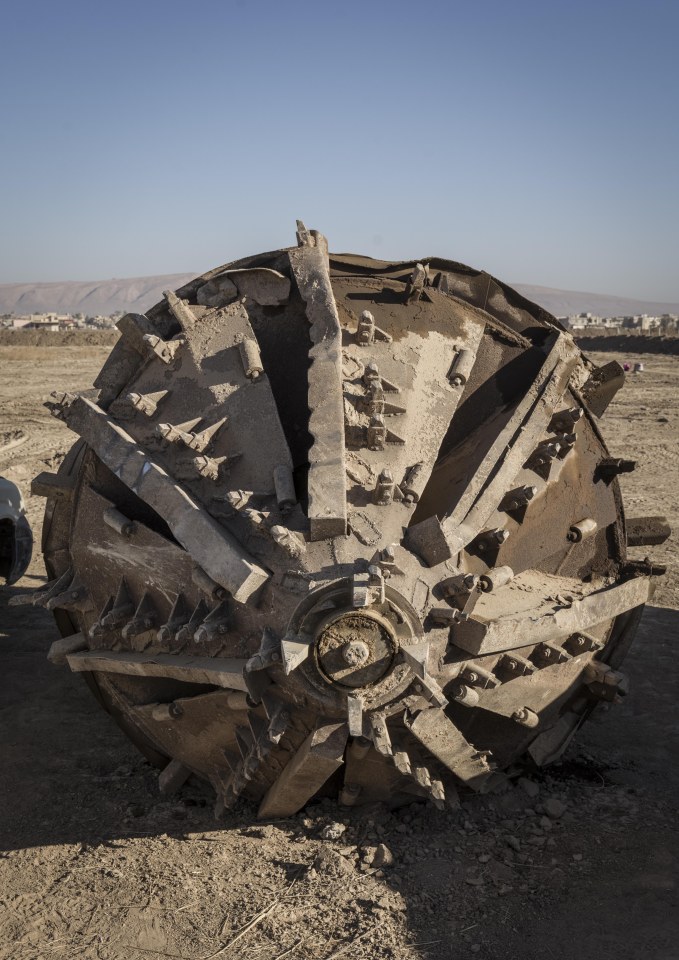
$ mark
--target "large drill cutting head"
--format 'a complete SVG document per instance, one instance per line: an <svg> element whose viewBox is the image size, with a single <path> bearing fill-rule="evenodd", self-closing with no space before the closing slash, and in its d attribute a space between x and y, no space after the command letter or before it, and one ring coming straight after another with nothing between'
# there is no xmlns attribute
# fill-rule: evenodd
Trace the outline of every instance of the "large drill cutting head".
<svg viewBox="0 0 679 960"><path fill-rule="evenodd" d="M148 755L162 764L161 789L171 791L193 773L213 783L221 809L242 796L258 803L259 816L289 816L318 794L332 794L348 805L380 799L394 805L420 797L455 804L458 789L490 790L521 757L541 765L558 755L595 703L624 696L624 680L617 668L651 584L653 565L627 562L617 474L630 464L609 457L595 423L624 379L616 363L595 369L553 317L486 274L445 260L390 264L352 255L330 256L323 236L298 224L298 246L223 266L166 295L146 315L128 314L119 323L121 336L89 393L55 396L52 408L80 438L55 477L37 479L48 498L43 545L51 582L37 600L55 611L65 639L56 642L51 657L86 675L114 716Z"/></svg>

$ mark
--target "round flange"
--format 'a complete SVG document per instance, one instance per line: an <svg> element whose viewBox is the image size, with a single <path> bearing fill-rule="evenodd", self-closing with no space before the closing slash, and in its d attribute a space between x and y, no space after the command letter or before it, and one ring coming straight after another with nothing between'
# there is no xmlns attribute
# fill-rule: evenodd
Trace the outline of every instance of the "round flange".
<svg viewBox="0 0 679 960"><path fill-rule="evenodd" d="M353 607L352 579L344 578L312 591L298 606L289 623L287 636L296 638L309 645L309 656L290 675L290 681L299 683L304 695L311 696L329 712L345 713L348 694L359 691L365 710L374 709L400 695L412 680L412 671L400 654L400 647L418 642L424 632L416 611L405 597L387 583L383 602L361 607Z"/></svg>
<svg viewBox="0 0 679 960"><path fill-rule="evenodd" d="M379 682L391 668L398 649L398 643L392 626L387 619L375 611L364 609L334 614L320 624L315 644L315 653L318 666L323 675L332 682L351 688L369 686Z"/></svg>

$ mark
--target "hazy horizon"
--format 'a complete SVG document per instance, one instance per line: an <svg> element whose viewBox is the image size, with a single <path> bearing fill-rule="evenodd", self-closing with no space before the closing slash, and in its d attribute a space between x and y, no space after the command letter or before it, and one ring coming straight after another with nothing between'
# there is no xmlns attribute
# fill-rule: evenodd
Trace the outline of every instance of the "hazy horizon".
<svg viewBox="0 0 679 960"><path fill-rule="evenodd" d="M237 257L293 244L296 217L327 234L331 248L390 260L439 255L484 269L509 283L610 294L641 300L679 302L676 234L679 217L677 90L674 43L679 25L679 7L661 2L483 3L475 5L434 2L419 11L401 2L362 4L349 0L337 9L300 1L287 6L199 0L189 8L175 0L95 6L70 0L56 6L41 0L29 6L11 5L3 16L2 115L6 146L0 155L4 224L0 244L0 283L66 282L64 278L122 278L183 273L190 262L198 273Z"/></svg>

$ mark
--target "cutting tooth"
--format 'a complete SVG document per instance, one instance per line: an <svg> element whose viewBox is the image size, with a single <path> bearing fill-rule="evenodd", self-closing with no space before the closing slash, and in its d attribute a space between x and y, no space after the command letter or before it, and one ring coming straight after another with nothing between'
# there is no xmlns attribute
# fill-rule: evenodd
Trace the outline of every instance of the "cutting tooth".
<svg viewBox="0 0 679 960"><path fill-rule="evenodd" d="M621 458L607 457L600 460L595 471L594 476L595 482L601 480L607 485L611 483L619 474L633 472L637 465L636 461Z"/></svg>
<svg viewBox="0 0 679 960"><path fill-rule="evenodd" d="M224 416L199 432L190 434L191 438L187 443L190 448L202 454L214 440L217 434L228 421L228 417Z"/></svg>
<svg viewBox="0 0 679 960"><path fill-rule="evenodd" d="M554 433L566 433L570 432L583 415L583 407L573 407L556 412L553 416L548 426L548 431Z"/></svg>
<svg viewBox="0 0 679 960"><path fill-rule="evenodd" d="M413 770L413 775L418 785L427 790L431 787L431 779L430 774L427 768L423 766L415 766Z"/></svg>
<svg viewBox="0 0 679 960"><path fill-rule="evenodd" d="M160 626L157 632L157 638L161 643L166 644L172 641L177 631L190 621L191 612L185 597L181 592L177 596L173 605L167 622Z"/></svg>
<svg viewBox="0 0 679 960"><path fill-rule="evenodd" d="M394 766L404 775L412 775L412 768L409 756L407 752L403 750L396 750L393 754Z"/></svg>
<svg viewBox="0 0 679 960"><path fill-rule="evenodd" d="M385 756L393 756L393 749L390 736L385 717L379 714L373 714L370 716L371 738L378 752Z"/></svg>
<svg viewBox="0 0 679 960"><path fill-rule="evenodd" d="M519 511L527 507L529 503L535 496L537 492L537 487L525 485L511 490L507 492L500 503L498 509L503 512Z"/></svg>
<svg viewBox="0 0 679 960"><path fill-rule="evenodd" d="M63 592L66 587L71 583L74 577L74 570L70 566L62 575L47 583L43 589L33 595L31 593L10 598L7 605L14 606L32 604L38 606L44 606L50 598Z"/></svg>
<svg viewBox="0 0 679 960"><path fill-rule="evenodd" d="M165 298L169 309L184 331L187 332L191 330L195 324L196 318L187 301L179 298L173 291L167 290L162 293Z"/></svg>
<svg viewBox="0 0 679 960"><path fill-rule="evenodd" d="M181 650L189 641L193 640L195 632L209 613L209 608L206 602L201 599L194 609L188 622L176 631L174 639L178 650Z"/></svg>
<svg viewBox="0 0 679 960"><path fill-rule="evenodd" d="M228 472L228 466L238 458L223 456L214 458L206 455L202 455L193 459L192 466L193 470L201 477L217 482Z"/></svg>
<svg viewBox="0 0 679 960"><path fill-rule="evenodd" d="M379 474L375 490L373 494L373 502L378 505L385 506L390 504L394 500L395 484L391 471L387 469L383 469Z"/></svg>
<svg viewBox="0 0 679 960"><path fill-rule="evenodd" d="M377 381L385 392L400 393L401 389L398 385L388 380L380 374L378 364L374 361L370 361L365 365L362 377L363 382L368 386L373 382Z"/></svg>
<svg viewBox="0 0 679 960"><path fill-rule="evenodd" d="M182 442L187 445L190 443L192 436L191 430L201 422L202 416L179 424L161 423L156 426L155 431L155 435L159 438L170 443Z"/></svg>
<svg viewBox="0 0 679 960"><path fill-rule="evenodd" d="M165 341L153 334L144 334L143 339L145 347L151 357L156 357L164 363L169 365L173 363L178 352L184 340L177 340Z"/></svg>
<svg viewBox="0 0 679 960"><path fill-rule="evenodd" d="M432 780L431 785L431 797L437 807L441 808L446 798L445 788L441 780Z"/></svg>
<svg viewBox="0 0 679 960"><path fill-rule="evenodd" d="M411 303L419 301L424 291L428 278L428 267L421 263L417 263L406 286L405 297L405 303Z"/></svg>
<svg viewBox="0 0 679 960"><path fill-rule="evenodd" d="M414 689L427 699L444 708L448 702L440 686L428 671L429 645L428 641L415 644L402 645L401 650L403 658L410 667L417 679Z"/></svg>
<svg viewBox="0 0 679 960"><path fill-rule="evenodd" d="M56 609L75 610L84 612L92 609L92 602L87 587L77 574L72 579L69 585L63 592L52 594L43 604L47 609L52 610Z"/></svg>
<svg viewBox="0 0 679 960"><path fill-rule="evenodd" d="M135 606L130 595L125 579L123 578L120 582L114 602L110 609L101 619L102 626L110 628L120 626L135 612Z"/></svg>
<svg viewBox="0 0 679 960"><path fill-rule="evenodd" d="M363 737L364 715L363 709L364 705L362 699L357 695L351 695L347 697L347 708L349 735L353 737Z"/></svg>
<svg viewBox="0 0 679 960"><path fill-rule="evenodd" d="M309 642L302 641L294 636L289 637L285 637L280 641L281 657L285 674L288 675L305 661L309 655L311 650L311 646Z"/></svg>
<svg viewBox="0 0 679 960"><path fill-rule="evenodd" d="M171 392L167 390L162 390L154 392L143 394L131 392L127 394L126 399L131 406L150 417L154 416L157 411L158 404Z"/></svg>
<svg viewBox="0 0 679 960"><path fill-rule="evenodd" d="M110 612L114 605L115 599L113 596L109 596L103 607L97 620L89 629L89 637L94 640L102 638L108 632L107 628L104 624L104 619Z"/></svg>
<svg viewBox="0 0 679 960"><path fill-rule="evenodd" d="M221 638L231 630L232 616L229 602L224 600L215 609L210 612L194 633L194 639L197 643L206 644L213 640Z"/></svg>
<svg viewBox="0 0 679 960"><path fill-rule="evenodd" d="M266 712L268 720L267 736L269 741L273 744L278 744L290 725L292 719L288 705L277 697L266 694L262 697L262 703Z"/></svg>
<svg viewBox="0 0 679 960"><path fill-rule="evenodd" d="M127 623L122 629L122 635L124 639L132 639L151 630L157 626L157 612L154 601L148 592L145 591L134 613L132 620Z"/></svg>

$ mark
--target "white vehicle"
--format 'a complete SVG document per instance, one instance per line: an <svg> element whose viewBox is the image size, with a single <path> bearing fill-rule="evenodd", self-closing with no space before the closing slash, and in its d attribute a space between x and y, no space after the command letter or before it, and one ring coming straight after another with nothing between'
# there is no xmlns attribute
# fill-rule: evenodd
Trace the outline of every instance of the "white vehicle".
<svg viewBox="0 0 679 960"><path fill-rule="evenodd" d="M32 532L26 516L24 501L18 487L12 482L0 477L0 581L8 585L14 584L23 576L31 560L33 545Z"/></svg>

